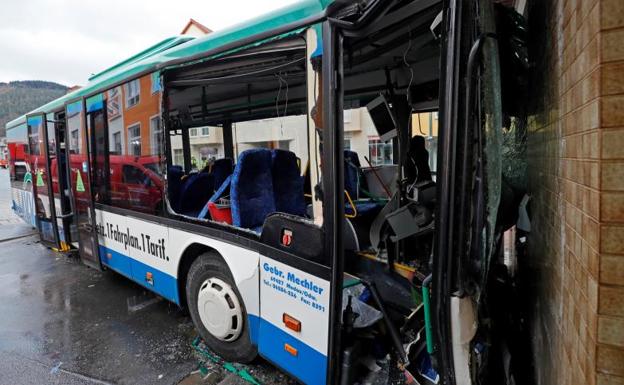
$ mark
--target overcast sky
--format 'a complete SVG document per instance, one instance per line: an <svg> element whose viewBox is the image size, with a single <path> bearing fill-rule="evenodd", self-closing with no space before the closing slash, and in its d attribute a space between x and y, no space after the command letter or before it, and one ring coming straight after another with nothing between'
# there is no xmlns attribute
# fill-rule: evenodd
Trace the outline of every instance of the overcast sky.
<svg viewBox="0 0 624 385"><path fill-rule="evenodd" d="M83 0L2 0L0 15L0 83L15 80L44 80L57 82L69 86L85 84L90 74L98 72L130 56L167 37L179 34L191 17L213 30L217 30L297 1L297 0L112 0L103 1Z"/></svg>

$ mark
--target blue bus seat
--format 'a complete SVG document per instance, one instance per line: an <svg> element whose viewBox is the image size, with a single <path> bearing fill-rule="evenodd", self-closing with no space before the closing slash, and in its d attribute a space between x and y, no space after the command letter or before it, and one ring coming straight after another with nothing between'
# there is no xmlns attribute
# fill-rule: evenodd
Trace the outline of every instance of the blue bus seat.
<svg viewBox="0 0 624 385"><path fill-rule="evenodd" d="M359 201L362 177L361 166L358 155L355 151L345 150L344 153L344 188L351 198L357 210L357 216L367 215L370 213L380 210L385 204L367 200ZM353 210L349 204L345 204L345 213L349 215L354 215Z"/></svg>
<svg viewBox="0 0 624 385"><path fill-rule="evenodd" d="M276 149L272 151L272 177L276 211L299 216L305 216L306 212L306 206L304 194L304 181L300 173L296 154L290 151Z"/></svg>
<svg viewBox="0 0 624 385"><path fill-rule="evenodd" d="M204 194L202 194L202 198L208 198L201 201L201 209L196 216L200 219L204 219L208 218L208 203L213 202L212 198L215 194L215 189L222 186L225 180L231 176L234 167L232 159L228 158L222 158L215 161L210 168L209 174L212 179L211 184L206 186L209 190ZM195 213L196 209L190 212Z"/></svg>
<svg viewBox="0 0 624 385"><path fill-rule="evenodd" d="M233 173L234 165L232 158L223 158L215 160L215 161L210 170L210 172L213 176L215 189L219 188L228 177ZM211 195L212 193L215 191L211 191Z"/></svg>
<svg viewBox="0 0 624 385"><path fill-rule="evenodd" d="M350 196L354 201L359 199L360 168L361 168L358 155L355 151L345 150L344 153L344 187Z"/></svg>
<svg viewBox="0 0 624 385"><path fill-rule="evenodd" d="M275 211L275 204L271 171L272 154L269 149L249 149L240 154L237 164L232 175L230 190L233 226L250 229L257 232L261 229L266 217Z"/></svg>
<svg viewBox="0 0 624 385"><path fill-rule="evenodd" d="M188 180L183 186L180 194L179 207L181 213L188 216L196 217L210 198L214 189L214 181L213 176L207 173L198 173L189 177Z"/></svg>

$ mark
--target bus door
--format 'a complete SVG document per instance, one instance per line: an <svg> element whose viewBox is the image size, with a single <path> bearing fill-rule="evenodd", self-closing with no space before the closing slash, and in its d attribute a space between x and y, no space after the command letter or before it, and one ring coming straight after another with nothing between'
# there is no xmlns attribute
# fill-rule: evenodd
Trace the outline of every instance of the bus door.
<svg viewBox="0 0 624 385"><path fill-rule="evenodd" d="M109 156L109 144L107 122L107 112L105 94L99 94L85 100L86 110L86 126L88 153L89 173L91 183L92 199L93 204L100 204L111 205L110 191L111 193L111 170ZM95 255L99 255L101 265L103 257L107 259L112 258L108 254L104 255L100 250L100 237L104 235L105 224L101 212L97 213L94 205L92 205L92 220L94 245L96 249Z"/></svg>
<svg viewBox="0 0 624 385"><path fill-rule="evenodd" d="M47 148L48 161L50 166L50 178L55 211L53 213L53 218L56 223L56 227L58 231L57 237L60 251L65 251L69 250L70 234L70 213L71 209L69 201L69 192L67 186L66 169L65 136L65 122L57 118L64 116L62 113L46 114Z"/></svg>
<svg viewBox="0 0 624 385"><path fill-rule="evenodd" d="M48 132L45 114L32 115L27 117L28 146L29 154L29 164L32 177L33 195L35 204L36 222L36 226L42 241L45 245L54 248L59 248L58 228L55 217L55 206L50 175L50 160L48 156L49 150Z"/></svg>
<svg viewBox="0 0 624 385"><path fill-rule="evenodd" d="M53 171L53 180L56 176L58 191L58 198L61 206L57 205L57 221L59 225L59 236L62 250L68 250L72 240L77 238L77 232L73 217L71 202L71 193L69 185L69 156L67 127L65 117L65 112L60 112L55 115L55 121L56 129L54 130L56 147L57 161L56 167ZM55 189L55 199L57 192Z"/></svg>
<svg viewBox="0 0 624 385"><path fill-rule="evenodd" d="M66 132L69 169L68 173L69 185L71 191L73 214L76 236L72 236L71 242L74 247L78 249L82 262L91 267L101 269L97 251L94 222L94 213L89 172L89 163L87 145L86 117L83 102L80 100L75 102L67 104L65 109L66 115Z"/></svg>

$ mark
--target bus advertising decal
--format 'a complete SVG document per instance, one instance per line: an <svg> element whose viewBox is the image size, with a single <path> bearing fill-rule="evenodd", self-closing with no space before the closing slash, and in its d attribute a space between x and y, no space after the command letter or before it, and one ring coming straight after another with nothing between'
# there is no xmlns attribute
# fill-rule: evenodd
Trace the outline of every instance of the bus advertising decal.
<svg viewBox="0 0 624 385"><path fill-rule="evenodd" d="M262 268L265 273L269 273L269 277L263 277L262 284L295 299L299 299L300 302L318 311L324 312L327 310L325 306L321 305L318 300L318 296L323 293L324 288L316 284L311 280L297 276L294 272L285 272L273 264L264 261Z"/></svg>
<svg viewBox="0 0 624 385"><path fill-rule="evenodd" d="M169 258L166 254L166 241L164 237L159 239L144 233L132 234L129 227L126 227L124 232L118 225L106 222L97 224L97 233L101 236L116 242L124 247L125 250L132 249L138 250L160 259L169 261Z"/></svg>

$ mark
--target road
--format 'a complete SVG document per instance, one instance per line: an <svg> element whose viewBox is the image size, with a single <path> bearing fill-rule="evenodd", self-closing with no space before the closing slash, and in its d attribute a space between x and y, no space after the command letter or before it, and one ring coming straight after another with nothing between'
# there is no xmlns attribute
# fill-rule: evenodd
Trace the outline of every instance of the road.
<svg viewBox="0 0 624 385"><path fill-rule="evenodd" d="M140 287L114 273L97 271L84 266L74 257L55 253L42 246L30 226L24 224L10 210L10 193L7 170L0 171L0 385L35 384L176 384L196 367L198 360L189 345L196 334L189 318L176 307L147 293Z"/></svg>
<svg viewBox="0 0 624 385"><path fill-rule="evenodd" d="M0 385L61 384L77 385L90 384L173 384L188 385L245 384L240 378L229 375L223 368L206 361L205 357L195 352L192 347L196 332L189 317L176 306L151 294L138 285L112 272L102 272L86 267L76 257L51 251L40 244L38 234L12 213L8 172L0 169ZM267 363L259 359L256 364L243 367L264 384L278 385L295 383ZM199 378L197 374L189 376L200 364L212 374L208 380Z"/></svg>

